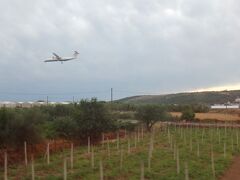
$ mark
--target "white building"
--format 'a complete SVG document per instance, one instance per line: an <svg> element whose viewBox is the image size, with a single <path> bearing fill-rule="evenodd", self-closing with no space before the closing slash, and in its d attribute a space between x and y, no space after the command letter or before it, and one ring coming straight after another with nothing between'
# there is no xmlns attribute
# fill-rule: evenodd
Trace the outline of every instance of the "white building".
<svg viewBox="0 0 240 180"><path fill-rule="evenodd" d="M239 104L213 104L215 105L211 105L211 109L239 109Z"/></svg>

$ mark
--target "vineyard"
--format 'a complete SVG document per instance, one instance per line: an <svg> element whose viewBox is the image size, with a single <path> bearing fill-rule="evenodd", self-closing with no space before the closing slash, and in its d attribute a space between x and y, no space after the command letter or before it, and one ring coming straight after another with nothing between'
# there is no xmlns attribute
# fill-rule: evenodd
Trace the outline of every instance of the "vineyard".
<svg viewBox="0 0 240 180"><path fill-rule="evenodd" d="M1 155L5 160L0 173L1 176L9 179L86 179L187 179L217 179L221 177L230 164L234 156L239 153L239 129L231 127L217 125L209 127L191 126L181 126L178 124L172 124L162 123L149 132L145 131L142 127L138 127L132 132L125 131L122 137L116 132L116 139L110 139L102 133L102 142L98 144L92 144L89 137L86 146L75 146L73 143L62 151L53 153L48 149L53 145L49 142L46 147L46 152L40 156L35 158L29 154L27 149L25 149L22 163L13 165L7 165L7 152Z"/></svg>

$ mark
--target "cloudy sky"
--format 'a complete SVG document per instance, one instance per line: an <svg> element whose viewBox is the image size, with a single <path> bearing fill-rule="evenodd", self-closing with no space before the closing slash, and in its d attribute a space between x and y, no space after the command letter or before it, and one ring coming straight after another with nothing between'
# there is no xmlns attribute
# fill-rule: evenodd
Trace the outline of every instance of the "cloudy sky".
<svg viewBox="0 0 240 180"><path fill-rule="evenodd" d="M44 99L48 95L50 100L71 100L73 95L77 99L95 97L107 100L110 96L110 87L114 89L114 99L131 95L144 94L162 94L176 92L206 90L211 89L215 90L240 88L240 1L232 0L132 0L123 1L119 0L33 0L0 0L0 100L33 100ZM78 60L64 63L43 63L44 59L51 57L53 51L61 56L71 56L74 50L79 51L80 55Z"/></svg>

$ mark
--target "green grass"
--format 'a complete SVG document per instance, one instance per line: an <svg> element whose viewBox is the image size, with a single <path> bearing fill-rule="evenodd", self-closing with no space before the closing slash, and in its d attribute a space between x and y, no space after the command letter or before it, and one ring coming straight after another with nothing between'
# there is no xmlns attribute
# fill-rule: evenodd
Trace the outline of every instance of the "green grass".
<svg viewBox="0 0 240 180"><path fill-rule="evenodd" d="M95 157L95 167L91 168L91 155L87 153L87 147L78 147L74 149L74 166L72 170L70 167L70 150L66 149L63 153L59 153L51 154L50 159L50 165L46 165L46 159L42 158L35 159L35 167L36 179L41 179L54 180L63 179L63 161L64 157L68 157L68 179L84 179L89 180L100 179L99 166L100 158L103 163L104 179L140 179L140 165L143 160L145 168L145 179L167 179L171 180L184 179L185 175L184 163L188 163L189 178L200 180L213 179L211 157L211 152L213 150L216 179L221 176L230 164L234 156L239 154L239 146L237 140L237 133L238 129L226 129L226 134L224 128L222 129L213 128L209 129L187 128L181 128L169 127L169 134L167 128L162 129L155 129L154 136L154 144L153 155L151 159L151 167L149 171L148 166L148 160L150 136L152 136L148 133L144 134L144 138L139 140L136 147L134 147L135 141L134 134L129 136L131 144L131 153L128 155L128 143L127 139L120 139L120 146L123 152L123 168L120 170L120 154L115 142L110 142L110 156L108 156L107 143L104 146L100 145L94 147ZM29 163L29 166L19 165L10 166L8 170L8 179L31 179L31 167ZM174 142L179 149L180 169L180 174L177 173L176 160L174 160ZM226 156L224 159L224 141L226 144ZM200 155L198 158L197 154L198 142L199 144ZM0 177L3 177L3 168L1 168ZM192 152L190 144L192 138ZM219 143L219 131L221 135Z"/></svg>

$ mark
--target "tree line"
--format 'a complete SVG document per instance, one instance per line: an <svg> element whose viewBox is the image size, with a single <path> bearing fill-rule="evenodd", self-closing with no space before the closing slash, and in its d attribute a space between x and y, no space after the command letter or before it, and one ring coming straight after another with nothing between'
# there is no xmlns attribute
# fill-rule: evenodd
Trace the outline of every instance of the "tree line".
<svg viewBox="0 0 240 180"><path fill-rule="evenodd" d="M106 132L113 132L120 129L134 130L134 128L140 124L144 126L149 132L156 122L174 120L168 112L168 107L160 105L143 105L137 106L129 104L121 104L101 102L94 98L90 100L83 100L78 103L67 105L46 106L27 108L0 108L0 149L9 146L15 146L22 145L25 140L30 144L38 143L47 139L54 139L59 138L73 140L80 140L78 141L86 140L89 136L97 141L101 139L101 133ZM188 107L183 118L190 120L194 118L192 108ZM132 120L137 120L137 123L132 123Z"/></svg>

